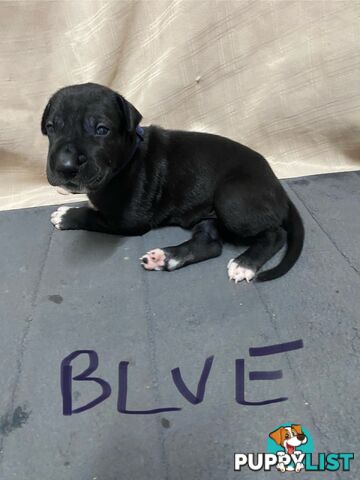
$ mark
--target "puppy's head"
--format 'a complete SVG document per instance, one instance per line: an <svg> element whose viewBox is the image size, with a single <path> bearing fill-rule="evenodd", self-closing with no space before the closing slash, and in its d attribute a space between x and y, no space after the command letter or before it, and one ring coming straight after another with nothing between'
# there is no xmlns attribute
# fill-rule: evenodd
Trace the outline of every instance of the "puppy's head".
<svg viewBox="0 0 360 480"><path fill-rule="evenodd" d="M103 188L123 166L132 154L136 140L136 128L142 117L135 107L121 96L107 87L90 83L64 87L52 96L44 111L41 123L42 134L49 136L49 147L47 163L47 174L48 180L51 185L61 186L74 193L89 193Z"/></svg>
<svg viewBox="0 0 360 480"><path fill-rule="evenodd" d="M296 447L307 442L307 438L302 431L301 425L296 425L294 424L289 427L280 427L276 430L270 433L269 436L280 446L284 447L285 451L291 454L293 453Z"/></svg>

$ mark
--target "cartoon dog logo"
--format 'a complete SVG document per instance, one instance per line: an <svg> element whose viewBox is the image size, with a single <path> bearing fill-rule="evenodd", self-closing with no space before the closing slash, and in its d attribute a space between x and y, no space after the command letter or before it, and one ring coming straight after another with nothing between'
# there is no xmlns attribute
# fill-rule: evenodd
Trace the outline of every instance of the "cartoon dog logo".
<svg viewBox="0 0 360 480"><path fill-rule="evenodd" d="M284 451L277 452L279 459L278 463L276 467L280 472L291 471L300 472L304 467L303 463L299 462L295 462L295 467L290 464L285 464L283 460L284 455L295 456L304 453L296 449L296 448L306 443L307 439L306 435L303 433L301 425L292 424L291 426L282 426L268 435L278 445L282 447Z"/></svg>

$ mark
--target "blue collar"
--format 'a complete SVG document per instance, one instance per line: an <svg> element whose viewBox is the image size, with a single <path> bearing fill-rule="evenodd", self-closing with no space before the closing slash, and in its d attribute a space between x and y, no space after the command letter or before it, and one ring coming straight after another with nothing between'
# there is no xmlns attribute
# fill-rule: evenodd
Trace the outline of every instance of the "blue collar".
<svg viewBox="0 0 360 480"><path fill-rule="evenodd" d="M127 160L121 167L119 171L117 173L121 171L128 165L135 155L140 145L144 140L144 131L143 127L137 125L136 130L136 141L132 151Z"/></svg>
<svg viewBox="0 0 360 480"><path fill-rule="evenodd" d="M129 161L132 159L139 147L142 141L144 141L144 131L143 127L139 126L137 126L136 129L136 142L133 150L130 156Z"/></svg>

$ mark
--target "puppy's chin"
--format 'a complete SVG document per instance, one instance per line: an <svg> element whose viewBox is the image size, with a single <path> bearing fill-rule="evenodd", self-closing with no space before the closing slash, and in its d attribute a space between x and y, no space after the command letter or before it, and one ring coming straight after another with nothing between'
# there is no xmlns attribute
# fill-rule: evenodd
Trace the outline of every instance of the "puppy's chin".
<svg viewBox="0 0 360 480"><path fill-rule="evenodd" d="M64 194L86 194L95 192L99 190L103 187L106 182L102 182L92 183L88 185L81 184L77 184L70 182L65 183L67 184L62 184L58 183L51 185L56 186L57 192Z"/></svg>
<svg viewBox="0 0 360 480"><path fill-rule="evenodd" d="M83 184L79 185L77 184L67 183L66 185L62 185L61 187L66 189L69 193L76 194L85 194L94 193L104 188L108 182L108 178L106 177L101 178L103 179L98 180L95 182L91 182L87 184Z"/></svg>
<svg viewBox="0 0 360 480"><path fill-rule="evenodd" d="M84 186L71 185L67 184L66 186L60 186L68 192L72 194L86 194L88 193L88 189Z"/></svg>
<svg viewBox="0 0 360 480"><path fill-rule="evenodd" d="M69 194L86 194L88 193L88 189L84 186L73 185L65 184L67 185L62 185L58 184L60 185L56 185L56 190L60 193L64 195Z"/></svg>
<svg viewBox="0 0 360 480"><path fill-rule="evenodd" d="M48 180L49 184L55 187L58 192L64 195L69 194L86 194L88 191L87 187L84 185L77 184L70 182L63 183L63 182L48 178Z"/></svg>
<svg viewBox="0 0 360 480"><path fill-rule="evenodd" d="M52 173L49 169L47 172L47 177L49 184L53 186L63 190L63 193L76 194L84 194L93 193L103 189L109 182L113 176L113 174L110 170L93 176L89 181L84 181L84 179L74 179L74 181L65 181Z"/></svg>

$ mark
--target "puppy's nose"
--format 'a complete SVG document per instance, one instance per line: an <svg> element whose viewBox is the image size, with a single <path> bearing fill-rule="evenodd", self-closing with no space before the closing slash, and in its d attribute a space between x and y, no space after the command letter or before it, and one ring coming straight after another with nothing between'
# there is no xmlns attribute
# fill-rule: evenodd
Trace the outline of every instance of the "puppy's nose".
<svg viewBox="0 0 360 480"><path fill-rule="evenodd" d="M68 178L74 177L78 172L81 165L86 162L86 157L82 154L78 154L74 146L70 145L66 145L59 153L57 157L56 164L56 170L63 175Z"/></svg>
<svg viewBox="0 0 360 480"><path fill-rule="evenodd" d="M297 434L297 436L298 440L303 441L305 437L305 436L302 432L301 434Z"/></svg>
<svg viewBox="0 0 360 480"><path fill-rule="evenodd" d="M70 177L75 175L78 171L78 166L76 161L71 156L64 154L60 154L57 162L56 167L57 171L65 175Z"/></svg>

